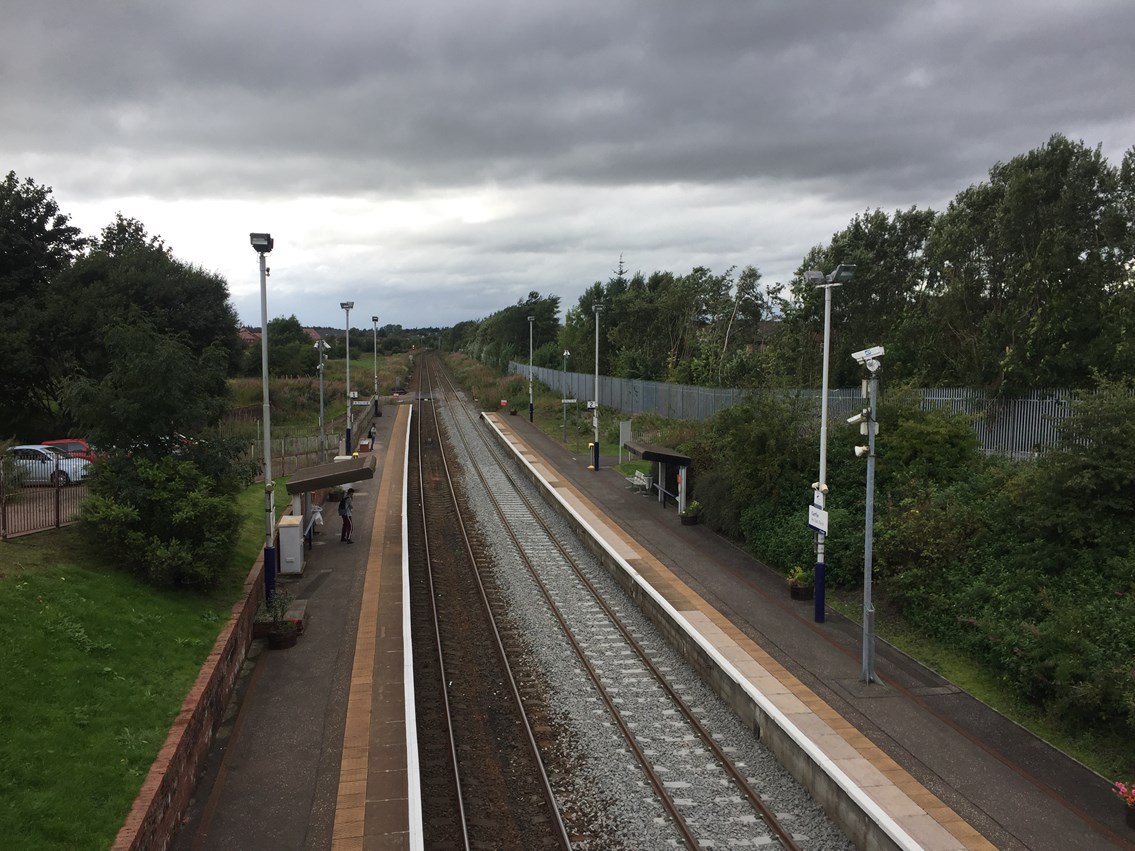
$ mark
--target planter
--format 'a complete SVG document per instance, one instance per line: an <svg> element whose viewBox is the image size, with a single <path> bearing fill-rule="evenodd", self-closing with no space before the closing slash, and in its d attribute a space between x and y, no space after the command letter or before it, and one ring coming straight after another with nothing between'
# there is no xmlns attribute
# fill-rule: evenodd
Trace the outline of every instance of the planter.
<svg viewBox="0 0 1135 851"><path fill-rule="evenodd" d="M696 525L698 522L698 515L680 515L680 520L682 525L687 526Z"/></svg>
<svg viewBox="0 0 1135 851"><path fill-rule="evenodd" d="M805 586L790 584L789 587L791 600L812 600L814 593L814 586Z"/></svg>
<svg viewBox="0 0 1135 851"><path fill-rule="evenodd" d="M286 649L292 647L297 643L299 632L298 628L291 626L290 628L278 629L268 632L268 646L272 649Z"/></svg>
<svg viewBox="0 0 1135 851"><path fill-rule="evenodd" d="M1126 824L1129 829L1135 830L1135 807L1127 806L1126 808Z"/></svg>

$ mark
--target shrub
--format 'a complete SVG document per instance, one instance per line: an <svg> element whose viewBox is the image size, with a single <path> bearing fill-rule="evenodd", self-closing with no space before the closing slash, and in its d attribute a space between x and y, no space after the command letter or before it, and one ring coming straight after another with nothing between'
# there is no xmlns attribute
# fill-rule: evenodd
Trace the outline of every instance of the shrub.
<svg viewBox="0 0 1135 851"><path fill-rule="evenodd" d="M83 526L92 544L108 552L115 560L154 585L211 588L218 582L235 548L240 522L231 487L238 479L208 476L196 462L168 454L162 458L118 457L105 461L93 475L90 494L82 510Z"/></svg>

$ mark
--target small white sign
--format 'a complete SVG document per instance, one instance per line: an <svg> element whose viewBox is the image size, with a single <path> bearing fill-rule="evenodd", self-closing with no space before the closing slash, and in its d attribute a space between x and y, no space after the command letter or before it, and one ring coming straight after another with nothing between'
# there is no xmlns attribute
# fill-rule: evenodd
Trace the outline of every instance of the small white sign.
<svg viewBox="0 0 1135 851"><path fill-rule="evenodd" d="M594 401L589 400L587 403L587 409L592 410L590 409L595 409L598 407L598 403Z"/></svg>
<svg viewBox="0 0 1135 851"><path fill-rule="evenodd" d="M824 496L822 492L816 489L813 493L813 504L818 507L823 508L824 502Z"/></svg>
<svg viewBox="0 0 1135 851"><path fill-rule="evenodd" d="M349 395L351 399L355 399L358 398L358 391L351 390Z"/></svg>
<svg viewBox="0 0 1135 851"><path fill-rule="evenodd" d="M571 399L562 399L562 404L573 404L577 403L577 399L573 398L569 398Z"/></svg>
<svg viewBox="0 0 1135 851"><path fill-rule="evenodd" d="M814 505L809 507L808 524L813 530L824 534L828 534L828 512Z"/></svg>

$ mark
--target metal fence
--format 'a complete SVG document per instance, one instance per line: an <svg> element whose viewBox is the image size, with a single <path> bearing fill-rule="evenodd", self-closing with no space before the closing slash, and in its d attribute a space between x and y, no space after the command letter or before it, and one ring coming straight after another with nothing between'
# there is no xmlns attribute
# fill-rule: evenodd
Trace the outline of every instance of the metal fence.
<svg viewBox="0 0 1135 851"><path fill-rule="evenodd" d="M87 486L83 483L32 485L25 484L5 465L0 465L0 540L70 524L77 520L82 502L87 492Z"/></svg>
<svg viewBox="0 0 1135 851"><path fill-rule="evenodd" d="M924 410L938 407L972 417L980 448L986 452L1024 457L1058 444L1058 423L1070 413L1071 405L1079 396L1078 391L1040 390L1010 399L995 399L982 390L970 388L932 388L917 390ZM604 376L599 377L599 403L625 413L654 413L668 418L696 420L707 419L717 412L742 402L748 392L740 389L722 389ZM595 376L534 366L533 378L567 398L590 400L595 394ZM829 419L838 420L858 412L865 405L860 389L833 389L829 393ZM821 393L817 390L790 390L785 393L813 400L818 415ZM510 361L510 372L527 376L528 365Z"/></svg>

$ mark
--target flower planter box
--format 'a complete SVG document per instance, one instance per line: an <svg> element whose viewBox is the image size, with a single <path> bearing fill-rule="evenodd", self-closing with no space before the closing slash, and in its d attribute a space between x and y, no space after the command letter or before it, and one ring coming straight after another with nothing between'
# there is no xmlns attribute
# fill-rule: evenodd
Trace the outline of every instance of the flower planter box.
<svg viewBox="0 0 1135 851"><path fill-rule="evenodd" d="M283 619L294 622L297 626L296 634L300 636L305 630L308 617L306 609L307 599L293 600ZM273 625L272 620L263 618L262 608L253 624L253 638L265 638L270 636Z"/></svg>
<svg viewBox="0 0 1135 851"><path fill-rule="evenodd" d="M687 526L696 525L698 522L698 515L680 515L680 520L682 525Z"/></svg>
<svg viewBox="0 0 1135 851"><path fill-rule="evenodd" d="M814 586L803 586L790 584L789 587L791 600L812 600L814 595Z"/></svg>

